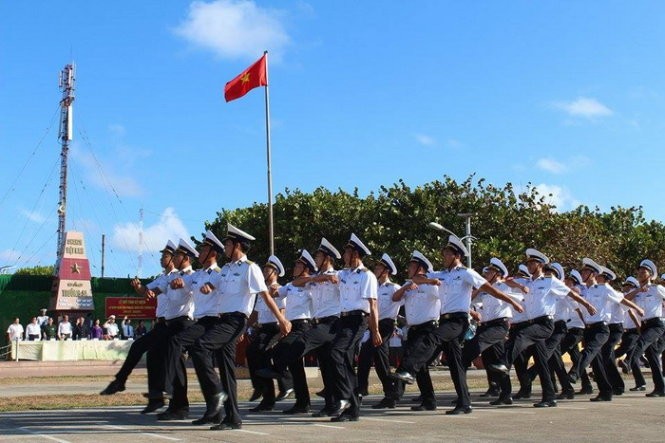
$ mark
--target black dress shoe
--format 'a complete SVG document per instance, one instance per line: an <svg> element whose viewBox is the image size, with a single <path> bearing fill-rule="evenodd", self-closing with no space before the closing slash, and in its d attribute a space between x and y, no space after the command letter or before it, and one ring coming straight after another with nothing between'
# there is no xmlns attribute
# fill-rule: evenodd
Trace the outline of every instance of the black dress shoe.
<svg viewBox="0 0 665 443"><path fill-rule="evenodd" d="M577 392L578 395L589 395L593 393L593 388L591 387L584 387Z"/></svg>
<svg viewBox="0 0 665 443"><path fill-rule="evenodd" d="M569 383L574 384L576 384L578 380L578 375L575 373L569 373L568 375L568 379Z"/></svg>
<svg viewBox="0 0 665 443"><path fill-rule="evenodd" d="M163 400L159 399L160 400L150 400L148 404L141 412L141 414L148 414L153 412L161 408L166 404Z"/></svg>
<svg viewBox="0 0 665 443"><path fill-rule="evenodd" d="M343 414L347 409L351 407L351 403L349 401L345 400L340 400L336 405L335 410L334 410L332 415L335 416L339 416Z"/></svg>
<svg viewBox="0 0 665 443"><path fill-rule="evenodd" d="M100 395L112 395L118 392L126 391L125 390L125 383L121 382L116 379L109 383L109 384L105 389L100 392Z"/></svg>
<svg viewBox="0 0 665 443"><path fill-rule="evenodd" d="M272 411L274 407L274 404L267 404L259 403L256 407L252 408L249 409L249 412L257 412L268 411Z"/></svg>
<svg viewBox="0 0 665 443"><path fill-rule="evenodd" d="M647 388L643 385L639 386L636 386L632 388L628 389L633 392L640 391L645 391L646 389Z"/></svg>
<svg viewBox="0 0 665 443"><path fill-rule="evenodd" d="M228 398L228 394L224 391L214 394L210 399L205 415L210 417L220 414L224 406L224 401Z"/></svg>
<svg viewBox="0 0 665 443"><path fill-rule="evenodd" d="M223 422L218 424L211 427L210 426L210 430L230 430L239 429L243 428L241 423L235 423Z"/></svg>
<svg viewBox="0 0 665 443"><path fill-rule="evenodd" d="M600 394L595 397L590 398L590 401L595 402L607 402L612 401L612 397L611 396L603 395Z"/></svg>
<svg viewBox="0 0 665 443"><path fill-rule="evenodd" d="M168 410L164 412L157 415L157 420L160 421L183 420L189 417L188 411L170 411Z"/></svg>
<svg viewBox="0 0 665 443"><path fill-rule="evenodd" d="M413 397L411 401L413 403L421 403L422 401L422 397L420 394L419 396Z"/></svg>
<svg viewBox="0 0 665 443"><path fill-rule="evenodd" d="M625 360L619 360L618 365L622 370L623 373L626 374L630 373L631 369L630 367Z"/></svg>
<svg viewBox="0 0 665 443"><path fill-rule="evenodd" d="M557 407L557 402L554 400L550 401L543 401L533 404L534 407L539 408Z"/></svg>
<svg viewBox="0 0 665 443"><path fill-rule="evenodd" d="M254 389L254 390L248 401L253 402L260 399L263 395L262 392L256 389Z"/></svg>
<svg viewBox="0 0 665 443"><path fill-rule="evenodd" d="M514 399L527 399L531 398L531 391L523 390L519 390L518 393L513 396Z"/></svg>
<svg viewBox="0 0 665 443"><path fill-rule="evenodd" d="M396 401L392 399L384 398L380 401L380 402L372 406L372 409L394 409L396 406Z"/></svg>
<svg viewBox="0 0 665 443"><path fill-rule="evenodd" d="M557 396L557 399L574 399L575 393L574 391L570 391L564 390Z"/></svg>
<svg viewBox="0 0 665 443"><path fill-rule="evenodd" d="M277 396L275 400L277 401L281 401L288 398L294 393L294 389L290 388L285 391L280 391Z"/></svg>
<svg viewBox="0 0 665 443"><path fill-rule="evenodd" d="M354 421L358 421L359 417L356 415L351 414L347 413L344 413L340 415L335 417L332 417L330 421L333 422L341 422Z"/></svg>
<svg viewBox="0 0 665 443"><path fill-rule="evenodd" d="M436 404L426 403L420 403L422 404L416 406L412 406L411 409L413 411L432 411L437 409L437 405Z"/></svg>
<svg viewBox="0 0 665 443"><path fill-rule="evenodd" d="M451 410L446 411L445 414L448 415L452 415L469 414L473 411L471 406L458 406Z"/></svg>
<svg viewBox="0 0 665 443"><path fill-rule="evenodd" d="M204 415L204 416L198 419L192 421L192 425L203 425L219 423L221 419L221 414L217 414L219 415L212 416L208 416Z"/></svg>
<svg viewBox="0 0 665 443"><path fill-rule="evenodd" d="M306 414L311 413L311 410L309 406L303 406L295 405L292 407L281 412L284 414L290 415L299 414Z"/></svg>
<svg viewBox="0 0 665 443"><path fill-rule="evenodd" d="M647 394L644 395L647 397L665 397L665 392L661 391L657 391L655 390Z"/></svg>
<svg viewBox="0 0 665 443"><path fill-rule="evenodd" d="M409 372L405 371L399 371L392 374L393 378L397 379L407 384L412 384L416 381L415 378Z"/></svg>
<svg viewBox="0 0 665 443"><path fill-rule="evenodd" d="M489 404L494 406L503 405L512 405L513 401L512 397L508 396L506 397L500 397L497 399L493 401L489 402Z"/></svg>
<svg viewBox="0 0 665 443"><path fill-rule="evenodd" d="M311 416L316 418L333 416L334 412L334 407L324 407L324 408L318 411L311 414Z"/></svg>
<svg viewBox="0 0 665 443"><path fill-rule="evenodd" d="M510 370L506 365L502 364L492 364L488 365L488 367L491 371L504 373L505 374L509 374Z"/></svg>
<svg viewBox="0 0 665 443"><path fill-rule="evenodd" d="M483 398L490 397L495 397L499 396L500 392L500 390L496 387L492 386L484 393L479 396Z"/></svg>
<svg viewBox="0 0 665 443"><path fill-rule="evenodd" d="M624 391L624 389L622 388L614 388L613 391L613 395L618 396L619 396L623 395Z"/></svg>

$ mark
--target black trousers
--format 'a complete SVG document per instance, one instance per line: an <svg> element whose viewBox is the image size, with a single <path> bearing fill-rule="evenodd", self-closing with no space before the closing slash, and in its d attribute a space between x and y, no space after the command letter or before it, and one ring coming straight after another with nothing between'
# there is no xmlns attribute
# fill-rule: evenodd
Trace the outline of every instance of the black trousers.
<svg viewBox="0 0 665 443"><path fill-rule="evenodd" d="M330 346L331 364L331 371L334 378L334 396L337 401L345 400L351 403L348 414L354 416L359 416L359 402L356 394L357 390L357 378L354 368L354 358L359 342L368 326L368 316L357 314L340 317L336 323L334 329L335 335Z"/></svg>
<svg viewBox="0 0 665 443"><path fill-rule="evenodd" d="M395 327L395 323L394 319L388 318L379 321L379 332L382 338L383 342L381 346L375 347L372 342L371 338L362 344L358 358L358 388L359 392L366 392L368 389L368 382L371 365L374 363L375 370L382 384L384 395L386 398L398 400L400 396L398 386L402 384L390 377L389 350L389 338L391 337Z"/></svg>
<svg viewBox="0 0 665 443"><path fill-rule="evenodd" d="M554 330L554 325L552 320L546 317L542 317L517 328L514 333L506 343L505 347L504 364L509 367L518 359L523 352L532 347L534 358L542 389L542 401L553 401L555 398L555 393L548 364L547 363L548 359L546 341L552 334Z"/></svg>
<svg viewBox="0 0 665 443"><path fill-rule="evenodd" d="M475 358L476 358L488 349L498 345L503 346L508 337L509 323L507 319L502 322L495 322L488 326L481 323L477 330L473 338L465 343L462 352L462 362L465 369L469 367Z"/></svg>
<svg viewBox="0 0 665 443"><path fill-rule="evenodd" d="M554 323L554 329L551 336L545 341L546 354L548 358L548 366L550 369L551 376L556 371L553 371L553 365L550 363L557 358L561 358L560 344L567 333L566 321L560 320L555 322ZM528 389L531 390L531 384L538 374L537 367L534 365L527 369L528 376L526 381L528 384ZM563 389L567 389L569 382L566 375ZM572 391L572 386L570 388Z"/></svg>
<svg viewBox="0 0 665 443"><path fill-rule="evenodd" d="M269 367L273 354L274 346L279 339L280 335L280 330L277 322L263 325L252 335L251 342L247 348L246 353L247 360L250 377L253 387L262 394L262 399L261 403L265 405L274 405L275 401L275 392L273 380L256 376L256 370ZM277 379L280 392L284 392L288 389L293 388L293 381L289 372L285 377L281 377Z"/></svg>
<svg viewBox="0 0 665 443"><path fill-rule="evenodd" d="M158 353L151 351L158 347L163 349L165 343L169 336L167 325L162 321L156 323L154 327L146 334L135 340L132 344L125 360L122 366L115 376L116 380L124 384L133 370L139 362L143 355L147 353L146 363L148 374L148 388L149 392L159 392L163 391L164 367L163 362Z"/></svg>
<svg viewBox="0 0 665 443"><path fill-rule="evenodd" d="M619 323L608 325L609 331L609 338L601 350L601 359L609 382L613 390L625 391L625 384L616 364L616 359L615 348L621 340L623 333L623 324Z"/></svg>
<svg viewBox="0 0 665 443"><path fill-rule="evenodd" d="M435 395L433 385L429 371L428 364L434 353L438 353L439 348L435 339L434 333L437 327L435 321L431 321L420 325L413 325L409 327L406 341L403 344L403 357L399 369L408 372L416 377L417 384L421 394L422 403L428 405L436 405Z"/></svg>
<svg viewBox="0 0 665 443"><path fill-rule="evenodd" d="M466 377L466 369L462 360L462 344L464 341L464 337L469 326L468 315L465 313L456 313L451 316L447 313L440 317L439 325L434 332L436 348L441 348L446 356L450 371L451 376L457 395L457 400L456 407L465 407L470 406L471 402Z"/></svg>
<svg viewBox="0 0 665 443"><path fill-rule="evenodd" d="M275 346L273 354L273 358L277 372L285 374L287 368L292 378L293 388L295 392L297 407L309 407L311 403L307 383L302 354L292 359L290 357L292 347L302 348L303 337L312 327L311 322L308 318L307 320L291 320L292 328L289 334L281 338Z"/></svg>
<svg viewBox="0 0 665 443"><path fill-rule="evenodd" d="M571 368L571 374L579 375L583 371L591 364L595 380L598 386L600 396L608 397L612 397L612 387L608 380L602 360L601 351L603 347L609 338L609 330L608 326L601 323L586 328L584 332L584 347L579 362Z"/></svg>
<svg viewBox="0 0 665 443"><path fill-rule="evenodd" d="M584 329L578 327L568 328L568 331L561 343L561 353L563 354L567 352L570 356L573 367L578 365L581 358L581 352L578 344L583 343L584 335ZM592 383L585 369L579 372L582 389L587 390L592 390ZM562 359L556 362L557 367L555 371L566 371ZM560 376L560 379L567 379L567 377ZM572 385L568 384L572 390ZM567 388L562 385L562 388L566 389Z"/></svg>
<svg viewBox="0 0 665 443"><path fill-rule="evenodd" d="M643 323L640 337L635 347L630 355L631 368L635 374L641 374L641 370L639 364L640 357L645 353L649 363L656 392L665 392L665 384L663 378L663 373L661 355L662 351L661 346L661 341L665 328L662 321L654 322L648 323Z"/></svg>
<svg viewBox="0 0 665 443"><path fill-rule="evenodd" d="M620 358L626 355L625 363L630 365L629 358L640 337L639 328L633 328L631 329L625 329L622 336L620 345L615 350L615 357ZM632 371L636 386L645 386L646 382L642 373L640 372Z"/></svg>

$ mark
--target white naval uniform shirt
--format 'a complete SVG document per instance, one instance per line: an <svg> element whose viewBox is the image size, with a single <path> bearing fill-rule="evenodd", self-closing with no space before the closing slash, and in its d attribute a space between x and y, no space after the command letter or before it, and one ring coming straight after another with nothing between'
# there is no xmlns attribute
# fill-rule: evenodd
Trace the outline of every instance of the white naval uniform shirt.
<svg viewBox="0 0 665 443"><path fill-rule="evenodd" d="M623 324L627 315L626 312L627 306L620 303L611 303L610 316L608 323L611 324ZM622 299L624 298L623 293L617 292L622 295Z"/></svg>
<svg viewBox="0 0 665 443"><path fill-rule="evenodd" d="M67 334L71 335L72 333L72 328L71 324L68 320L67 322L63 322L59 323L58 328L58 334Z"/></svg>
<svg viewBox="0 0 665 443"><path fill-rule="evenodd" d="M624 311L624 328L627 329L633 329L641 327L638 323L637 325L631 316L630 316L628 311L631 309L624 305L620 305Z"/></svg>
<svg viewBox="0 0 665 443"><path fill-rule="evenodd" d="M328 282L322 283L311 283L310 285L313 309L312 313L314 318L322 318L330 316L339 316L340 312L340 292L338 284ZM332 269L320 273L317 275L337 275L339 278L339 273Z"/></svg>
<svg viewBox="0 0 665 443"><path fill-rule="evenodd" d="M24 328L21 324L17 324L13 323L9 325L7 332L9 335L9 340L12 341L18 338L19 340L23 340L22 336L24 332Z"/></svg>
<svg viewBox="0 0 665 443"><path fill-rule="evenodd" d="M619 304L623 298L623 294L617 292L608 285L602 284L595 284L584 289L583 296L586 300L596 308L597 312L592 316L587 310L581 310L585 324L591 324L599 322L603 322L608 323L610 319L612 304Z"/></svg>
<svg viewBox="0 0 665 443"><path fill-rule="evenodd" d="M193 280L198 273L203 272L200 270L194 272L190 265L182 270L169 274L168 279L168 283L166 287L166 298L167 302L164 317L169 320L184 316L194 319L196 306L196 299L192 288ZM177 278L182 278L184 283L183 288L174 289L170 287L170 283Z"/></svg>
<svg viewBox="0 0 665 443"><path fill-rule="evenodd" d="M30 323L26 326L25 330L26 336L34 335L38 336L37 340L41 340L41 329L38 323Z"/></svg>
<svg viewBox="0 0 665 443"><path fill-rule="evenodd" d="M414 289L405 291L402 300L404 300L405 311L407 323L410 326L418 325L429 321L438 320L440 313L440 309L439 286L423 284ZM411 284L408 280L405 284Z"/></svg>
<svg viewBox="0 0 665 443"><path fill-rule="evenodd" d="M526 309L522 312L518 312L514 310L511 305L512 317L512 324L519 323L528 320ZM524 307L525 295L518 289L514 289L508 294L512 297L517 301ZM520 284L526 286L530 280L526 278L521 277L513 279L515 282Z"/></svg>
<svg viewBox="0 0 665 443"><path fill-rule="evenodd" d="M156 297L156 308L155 317L160 318L165 317L168 307L168 302L166 292L168 289L168 284L171 280L172 276L178 274L178 270L175 268L168 272L165 271L154 280L146 285L146 288L152 291L159 288L160 292Z"/></svg>
<svg viewBox="0 0 665 443"><path fill-rule="evenodd" d="M38 324L40 327L46 324L47 324L49 316L38 316L37 318Z"/></svg>
<svg viewBox="0 0 665 443"><path fill-rule="evenodd" d="M214 293L218 295L219 304L218 307L218 313L223 313L240 312L249 317L255 304L256 294L267 291L267 288L260 268L256 263L249 261L244 254L240 259L227 263L222 267L221 271L213 276L211 283L216 289Z"/></svg>
<svg viewBox="0 0 665 443"><path fill-rule="evenodd" d="M644 310L643 321L649 320L653 318L663 318L663 310L662 303L665 298L665 287L659 285L649 284L647 292L638 292L632 301Z"/></svg>
<svg viewBox="0 0 665 443"><path fill-rule="evenodd" d="M376 299L378 282L374 274L364 267L360 267L353 269L345 269L339 272L340 312L347 312L357 310L361 310L366 313L370 313L370 306L369 299Z"/></svg>
<svg viewBox="0 0 665 443"><path fill-rule="evenodd" d="M488 281L474 270L461 266L449 270L440 271L426 274L430 278L437 278L443 282L439 290L441 301L441 314L461 312L469 313L471 302L471 297L473 289L481 286Z"/></svg>
<svg viewBox="0 0 665 443"><path fill-rule="evenodd" d="M399 285L390 281L378 285L377 292L378 314L379 320L388 319L394 319L397 317L400 308L403 304L403 299L396 302L391 299L393 295L400 287Z"/></svg>
<svg viewBox="0 0 665 443"><path fill-rule="evenodd" d="M501 318L512 318L513 312L512 305L489 294L482 291L476 299L480 298L481 306L479 311L482 313L481 322L487 322ZM492 285L492 286L501 291L508 294L512 293L512 289L507 284L500 282Z"/></svg>
<svg viewBox="0 0 665 443"><path fill-rule="evenodd" d="M268 308L263 298L264 297L257 297L254 309L257 313L257 321L259 324L274 323L278 321L272 311ZM285 308L285 301L283 297L282 296L272 297L279 310ZM282 287L277 283L273 283L279 290Z"/></svg>
<svg viewBox="0 0 665 443"><path fill-rule="evenodd" d="M585 325L577 311L579 309L580 312L586 309L576 301L569 297L567 298L569 305L569 316L567 322L567 328L584 328ZM580 285L575 285L575 289L581 294L583 293L584 287Z"/></svg>
<svg viewBox="0 0 665 443"><path fill-rule="evenodd" d="M285 306L286 312L285 316L287 320L311 319L312 309L311 290L308 285L300 287L295 286L291 283L288 284L280 288L279 291L280 297L285 298Z"/></svg>
<svg viewBox="0 0 665 443"><path fill-rule="evenodd" d="M530 291L525 296L525 300L524 305L528 321L543 316L553 316L555 311L557 300L567 296L570 290L563 282L555 277L541 276L526 283Z"/></svg>

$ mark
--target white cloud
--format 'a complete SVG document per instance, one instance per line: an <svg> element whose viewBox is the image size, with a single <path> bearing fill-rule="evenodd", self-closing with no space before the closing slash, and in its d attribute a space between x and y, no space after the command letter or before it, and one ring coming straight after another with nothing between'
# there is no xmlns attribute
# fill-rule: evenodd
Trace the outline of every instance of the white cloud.
<svg viewBox="0 0 665 443"><path fill-rule="evenodd" d="M436 144L436 140L432 137L424 134L415 134L415 138L417 142L424 146L432 146Z"/></svg>
<svg viewBox="0 0 665 443"><path fill-rule="evenodd" d="M575 100L569 101L556 102L553 104L555 108L562 110L571 116L576 117L593 118L611 116L614 112L612 110L594 98L580 97Z"/></svg>
<svg viewBox="0 0 665 443"><path fill-rule="evenodd" d="M157 222L153 225L143 228L144 251L149 252L153 252L161 250L169 239L176 243L179 238L189 239L189 235L183 223L175 212L174 208L168 207L164 211ZM139 241L139 236L140 228L139 223L131 222L117 225L113 227L112 245L121 250L133 252L140 252Z"/></svg>
<svg viewBox="0 0 665 443"><path fill-rule="evenodd" d="M40 213L36 211L30 211L22 208L21 212L27 219L36 223L43 223L46 219L46 217Z"/></svg>
<svg viewBox="0 0 665 443"><path fill-rule="evenodd" d="M120 138L124 137L126 133L126 129L123 125L119 124L109 124L108 129L111 134L116 137Z"/></svg>
<svg viewBox="0 0 665 443"><path fill-rule="evenodd" d="M119 197L135 197L143 195L144 191L140 184L131 176L125 176L114 171L109 164L102 165L98 159L89 152L85 152L77 148L75 143L70 150L71 158L83 167L86 176L86 180L96 186L109 192L117 193ZM131 159L124 158L126 160L131 164ZM118 158L123 158L119 155Z"/></svg>
<svg viewBox="0 0 665 443"><path fill-rule="evenodd" d="M21 256L21 252L11 249L6 249L1 251L0 252L0 266L5 266L9 263L16 263Z"/></svg>
<svg viewBox="0 0 665 443"><path fill-rule="evenodd" d="M567 169L566 165L551 158L542 158L537 160L536 165L540 169L556 174L564 173Z"/></svg>
<svg viewBox="0 0 665 443"><path fill-rule="evenodd" d="M567 188L561 186L542 183L533 186L538 194L545 197L545 201L546 203L554 206L556 212L560 212L569 210L578 206L582 203L573 196Z"/></svg>
<svg viewBox="0 0 665 443"><path fill-rule="evenodd" d="M188 15L184 21L174 29L175 34L183 38L195 46L210 50L221 58L240 59L249 59L258 58L265 49L269 51L273 59L279 60L291 40L286 32L282 23L283 13L277 10L258 7L254 1L238 0L218 0L209 3L200 1L195 1L190 4Z"/></svg>

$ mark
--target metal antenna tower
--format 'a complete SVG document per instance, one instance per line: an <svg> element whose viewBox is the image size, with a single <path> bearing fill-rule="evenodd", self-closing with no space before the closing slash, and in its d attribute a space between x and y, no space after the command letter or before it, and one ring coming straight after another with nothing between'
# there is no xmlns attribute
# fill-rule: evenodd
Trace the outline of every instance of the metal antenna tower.
<svg viewBox="0 0 665 443"><path fill-rule="evenodd" d="M61 145L61 161L58 211L58 231L57 254L58 259L57 264L59 265L64 245L67 195L67 165L69 145L73 138L73 116L74 86L75 78L73 64L67 64L60 73L59 82L59 86L62 93L62 98L60 102L61 113L60 114L60 121L59 138Z"/></svg>
<svg viewBox="0 0 665 443"><path fill-rule="evenodd" d="M144 231L143 233L144 214L143 207L141 207L139 211L139 242L138 266L137 273L137 277L141 278L142 270L143 259L144 245Z"/></svg>

